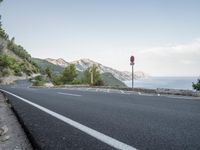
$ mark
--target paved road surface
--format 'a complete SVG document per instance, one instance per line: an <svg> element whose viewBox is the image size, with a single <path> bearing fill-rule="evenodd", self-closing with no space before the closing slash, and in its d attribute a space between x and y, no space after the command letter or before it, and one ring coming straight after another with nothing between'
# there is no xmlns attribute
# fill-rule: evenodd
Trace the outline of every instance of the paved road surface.
<svg viewBox="0 0 200 150"><path fill-rule="evenodd" d="M121 91L112 91L97 89L47 89L43 88L39 89L31 88L4 87L3 89L11 93L6 94L29 132L35 145L39 146L40 149L47 150L83 149L89 150L100 149L114 149L118 148L125 149L156 150L175 150L196 150L200 149L200 99L174 98L159 96L148 96L133 94Z"/></svg>

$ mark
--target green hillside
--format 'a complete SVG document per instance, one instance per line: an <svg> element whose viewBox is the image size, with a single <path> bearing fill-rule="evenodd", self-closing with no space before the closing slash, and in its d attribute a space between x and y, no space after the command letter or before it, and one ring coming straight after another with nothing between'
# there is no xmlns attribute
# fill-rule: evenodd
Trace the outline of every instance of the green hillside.
<svg viewBox="0 0 200 150"><path fill-rule="evenodd" d="M13 37L12 40L8 40L8 36L5 37L4 35L0 34L0 77L7 77L12 75L15 76L21 76L25 74L29 76L29 75L40 72L39 71L39 69L35 63L31 61L31 56L22 46L15 44L14 39Z"/></svg>
<svg viewBox="0 0 200 150"><path fill-rule="evenodd" d="M105 84L105 85L109 86L120 87L128 87L125 85L126 84L121 81L117 79L110 73L104 73L102 74L101 75L101 76Z"/></svg>

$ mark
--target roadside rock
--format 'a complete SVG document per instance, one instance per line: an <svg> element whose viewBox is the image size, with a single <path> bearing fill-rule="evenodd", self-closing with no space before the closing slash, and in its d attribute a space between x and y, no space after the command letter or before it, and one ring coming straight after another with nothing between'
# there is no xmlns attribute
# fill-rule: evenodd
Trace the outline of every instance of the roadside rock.
<svg viewBox="0 0 200 150"><path fill-rule="evenodd" d="M36 77L37 76L41 74L33 74L30 76L28 76L24 74L21 76L16 76L2 77L0 79L0 84L5 85L14 84L15 81L20 80L25 80Z"/></svg>
<svg viewBox="0 0 200 150"><path fill-rule="evenodd" d="M53 87L55 86L51 83L46 83L45 82L44 87Z"/></svg>
<svg viewBox="0 0 200 150"><path fill-rule="evenodd" d="M155 91L157 91L157 93L164 94L177 95L188 96L192 96L199 97L200 95L200 93L195 91L189 90L170 89L159 88Z"/></svg>

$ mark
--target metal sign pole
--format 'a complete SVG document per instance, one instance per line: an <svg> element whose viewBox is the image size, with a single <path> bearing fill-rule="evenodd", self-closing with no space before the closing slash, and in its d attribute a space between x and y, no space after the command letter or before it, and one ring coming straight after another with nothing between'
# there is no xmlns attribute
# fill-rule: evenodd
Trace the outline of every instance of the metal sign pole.
<svg viewBox="0 0 200 150"><path fill-rule="evenodd" d="M134 89L134 73L133 64L132 67L132 89Z"/></svg>
<svg viewBox="0 0 200 150"><path fill-rule="evenodd" d="M134 64L135 59L134 56L131 56L130 59L130 64L132 67L132 91L134 88L134 66L135 62Z"/></svg>

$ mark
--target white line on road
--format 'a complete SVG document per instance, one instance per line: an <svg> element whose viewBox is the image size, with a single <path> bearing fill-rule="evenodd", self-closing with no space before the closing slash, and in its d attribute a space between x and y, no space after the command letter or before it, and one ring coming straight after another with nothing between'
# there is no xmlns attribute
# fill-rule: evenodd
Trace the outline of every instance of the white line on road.
<svg viewBox="0 0 200 150"><path fill-rule="evenodd" d="M97 131L84 125L77 122L71 119L57 113L39 105L29 101L30 100L25 99L10 92L0 89L2 91L19 99L39 109L64 122L78 129L95 138L117 149L122 150L135 150L137 149L133 147L117 140L111 137Z"/></svg>
<svg viewBox="0 0 200 150"><path fill-rule="evenodd" d="M71 96L75 96L79 97L83 95L74 94L68 93L57 92L58 94Z"/></svg>
<svg viewBox="0 0 200 150"><path fill-rule="evenodd" d="M123 94L126 93L122 90L119 91Z"/></svg>

